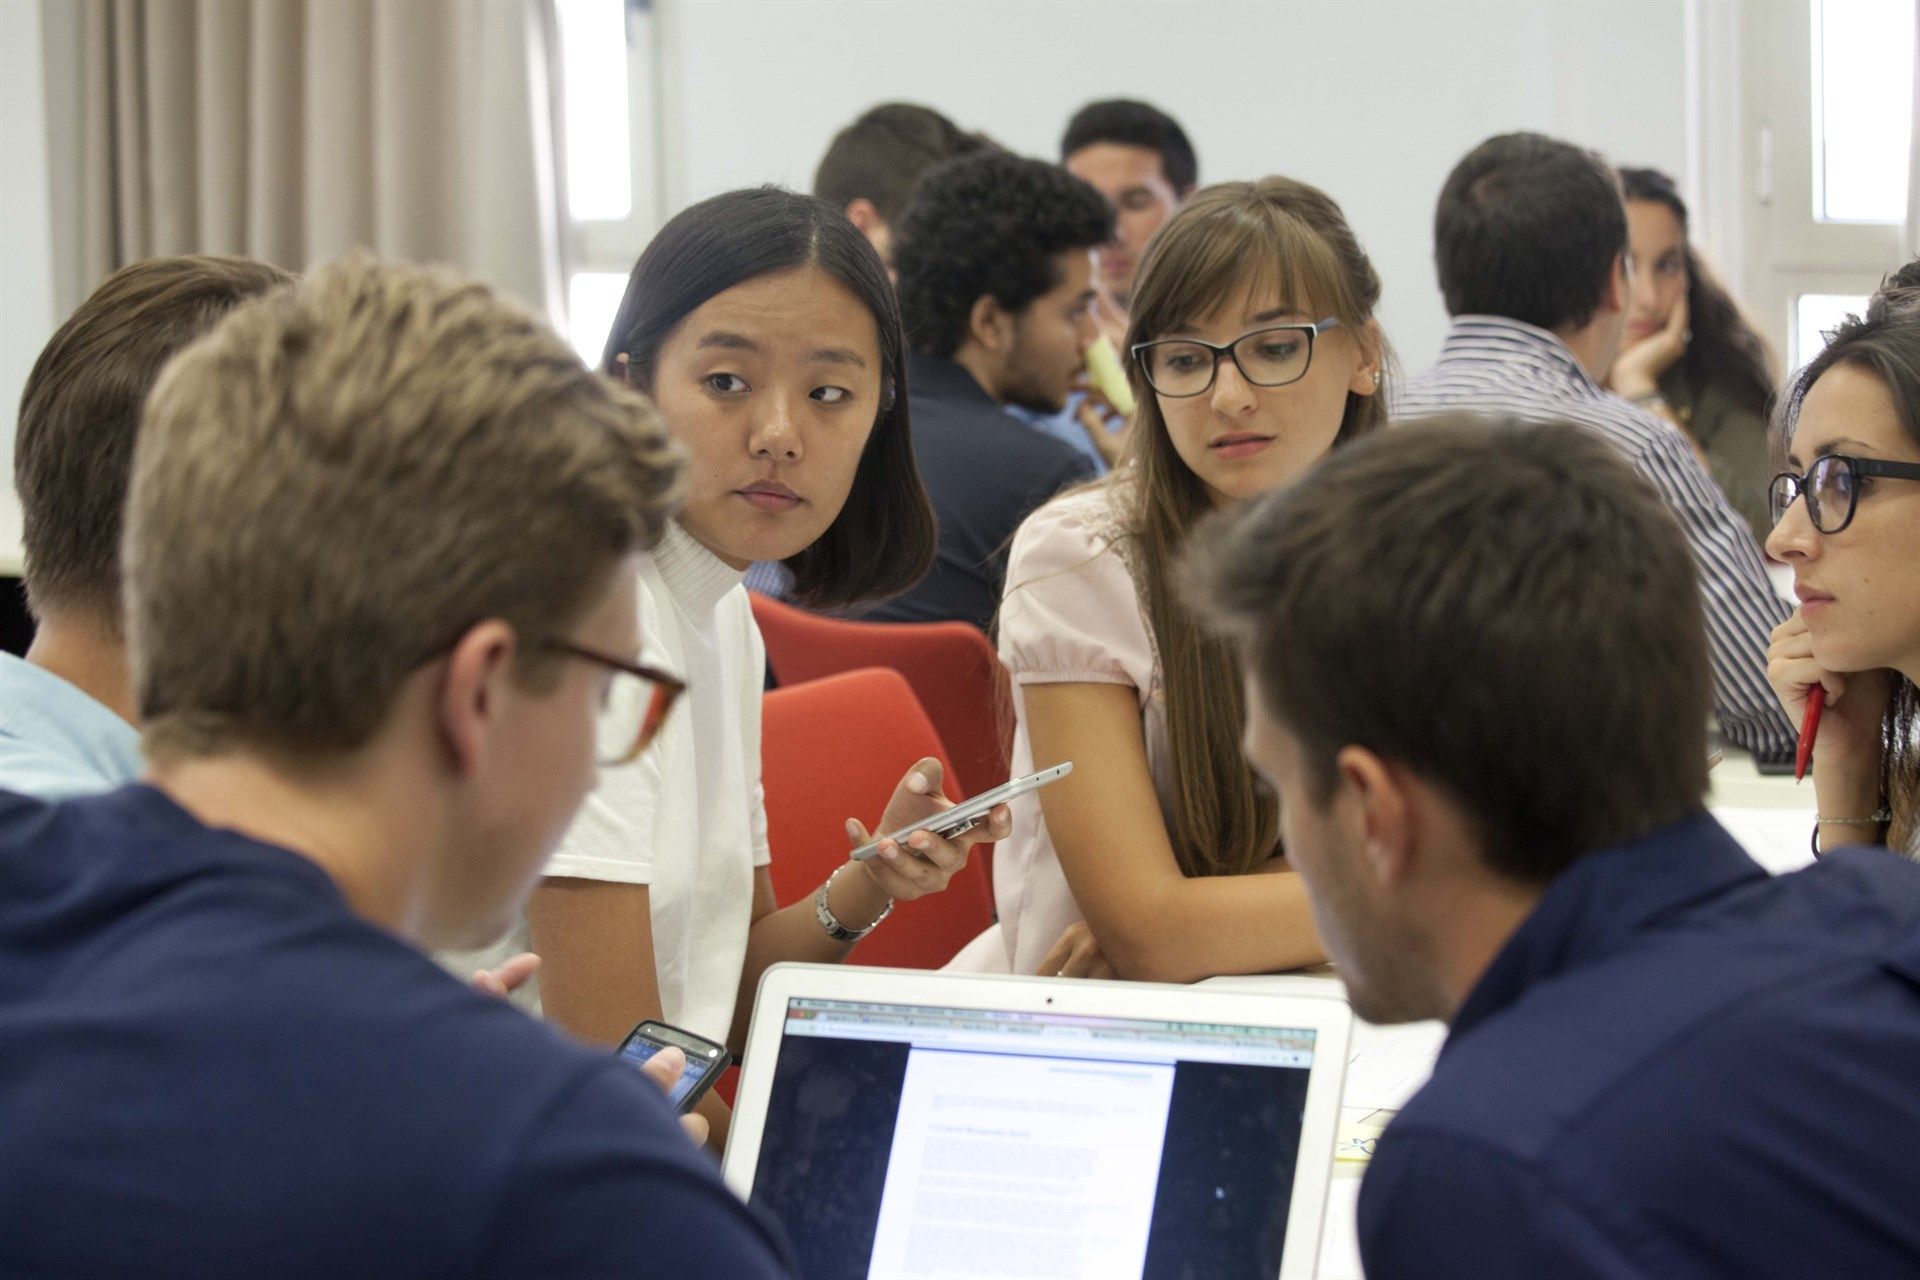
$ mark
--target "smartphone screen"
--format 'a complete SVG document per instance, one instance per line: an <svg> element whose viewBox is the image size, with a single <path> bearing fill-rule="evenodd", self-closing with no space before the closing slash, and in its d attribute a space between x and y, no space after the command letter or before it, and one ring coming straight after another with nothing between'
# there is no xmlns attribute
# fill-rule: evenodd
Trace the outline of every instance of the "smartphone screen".
<svg viewBox="0 0 1920 1280"><path fill-rule="evenodd" d="M727 1056L722 1048L686 1035L684 1042L672 1046L681 1048L687 1059L686 1069L667 1097L676 1111L684 1112L692 1101L696 1100L710 1076L726 1067ZM671 1034L672 1029L656 1024L644 1024L633 1031L617 1052L619 1057L637 1068L672 1043L663 1033Z"/></svg>
<svg viewBox="0 0 1920 1280"><path fill-rule="evenodd" d="M1009 782L900 829L882 834L848 854L854 860L867 860L875 856L882 840L903 841L909 835L920 830L930 830L942 835L952 835L968 828L976 821L984 820L992 808L1066 776L1073 771L1073 763L1069 761Z"/></svg>

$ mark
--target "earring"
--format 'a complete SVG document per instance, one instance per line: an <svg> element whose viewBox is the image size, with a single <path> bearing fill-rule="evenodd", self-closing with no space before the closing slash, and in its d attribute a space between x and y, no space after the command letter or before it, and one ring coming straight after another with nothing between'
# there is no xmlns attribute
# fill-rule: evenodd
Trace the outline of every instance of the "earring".
<svg viewBox="0 0 1920 1280"><path fill-rule="evenodd" d="M1373 385L1377 388L1382 384L1382 372L1376 369L1373 374Z"/></svg>

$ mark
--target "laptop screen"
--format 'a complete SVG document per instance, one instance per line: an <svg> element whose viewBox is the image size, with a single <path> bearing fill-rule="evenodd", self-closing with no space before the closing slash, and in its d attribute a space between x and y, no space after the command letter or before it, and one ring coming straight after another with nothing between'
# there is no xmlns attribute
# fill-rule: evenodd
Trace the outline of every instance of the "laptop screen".
<svg viewBox="0 0 1920 1280"><path fill-rule="evenodd" d="M750 1199L784 1224L810 1280L1019 1276L1024 1280L1274 1276L1279 1270L1316 1036L1312 1030L794 998L788 1002Z"/></svg>

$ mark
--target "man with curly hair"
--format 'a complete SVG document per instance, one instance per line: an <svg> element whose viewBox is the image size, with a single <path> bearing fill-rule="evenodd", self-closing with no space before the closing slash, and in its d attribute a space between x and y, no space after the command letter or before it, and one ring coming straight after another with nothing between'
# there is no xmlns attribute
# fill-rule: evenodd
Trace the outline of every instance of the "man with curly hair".
<svg viewBox="0 0 1920 1280"><path fill-rule="evenodd" d="M1092 466L1083 453L1014 419L1002 405L1056 414L1064 407L1096 325L1091 315L1093 252L1112 238L1115 215L1097 190L1054 165L998 151L951 159L924 175L895 228L894 248L902 315L910 341L909 384L916 456L941 526L935 566L917 587L869 615L897 621L965 620L987 630L999 605L1009 542L1024 517L1064 487L1092 476Z"/></svg>

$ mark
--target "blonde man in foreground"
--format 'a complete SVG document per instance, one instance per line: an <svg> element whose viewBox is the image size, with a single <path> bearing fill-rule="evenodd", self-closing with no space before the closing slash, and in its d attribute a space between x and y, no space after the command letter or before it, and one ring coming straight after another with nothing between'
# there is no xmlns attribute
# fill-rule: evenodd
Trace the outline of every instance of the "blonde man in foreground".
<svg viewBox="0 0 1920 1280"><path fill-rule="evenodd" d="M656 724L650 679L635 668L635 563L668 518L680 460L645 403L585 371L560 338L476 284L356 259L235 312L167 369L149 403L137 450L125 541L126 615L148 782L56 806L0 795L0 1230L0 1273L200 1277L629 1274L783 1276L779 1243L724 1189L647 1079L447 977L420 949L477 945L502 931L595 778L596 761L632 757Z"/></svg>

